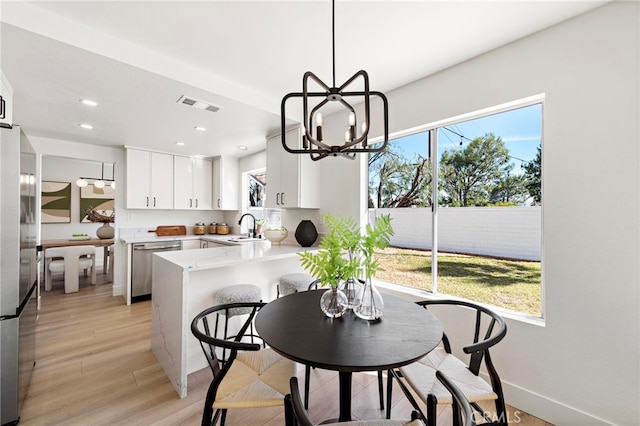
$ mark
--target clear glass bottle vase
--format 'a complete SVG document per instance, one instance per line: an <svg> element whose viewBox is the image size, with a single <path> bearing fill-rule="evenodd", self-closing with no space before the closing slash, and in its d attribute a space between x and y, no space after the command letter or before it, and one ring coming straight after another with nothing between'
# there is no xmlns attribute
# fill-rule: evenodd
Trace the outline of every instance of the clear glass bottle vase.
<svg viewBox="0 0 640 426"><path fill-rule="evenodd" d="M353 310L357 317L367 320L378 320L383 314L384 306L384 302L381 295L372 283L369 277L361 288L356 297L360 302L358 306Z"/></svg>
<svg viewBox="0 0 640 426"><path fill-rule="evenodd" d="M362 286L362 284L357 279L352 277L341 283L339 288L343 291L347 298L347 309L355 309L360 303L360 299L358 299L358 294Z"/></svg>
<svg viewBox="0 0 640 426"><path fill-rule="evenodd" d="M332 287L332 288L324 292L321 297L320 301L320 305L322 310L328 317L332 318L336 318L340 317L345 313L347 304L347 298L343 291L336 287Z"/></svg>

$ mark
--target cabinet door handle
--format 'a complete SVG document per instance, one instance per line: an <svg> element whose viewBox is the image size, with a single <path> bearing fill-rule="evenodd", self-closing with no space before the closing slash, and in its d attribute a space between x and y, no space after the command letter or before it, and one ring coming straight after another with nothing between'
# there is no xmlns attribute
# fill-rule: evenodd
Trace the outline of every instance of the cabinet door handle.
<svg viewBox="0 0 640 426"><path fill-rule="evenodd" d="M277 205L281 204L279 202L279 197L280 193L276 193L276 205Z"/></svg>
<svg viewBox="0 0 640 426"><path fill-rule="evenodd" d="M192 203L193 203L192 199L190 199L190 208L194 207L193 206Z"/></svg>
<svg viewBox="0 0 640 426"><path fill-rule="evenodd" d="M156 205L156 197L153 197L153 207L157 206Z"/></svg>
<svg viewBox="0 0 640 426"><path fill-rule="evenodd" d="M282 192L280 197L281 205L285 205L284 196L284 192Z"/></svg>
<svg viewBox="0 0 640 426"><path fill-rule="evenodd" d="M220 208L220 199L217 199L217 207Z"/></svg>
<svg viewBox="0 0 640 426"><path fill-rule="evenodd" d="M149 197L146 197L146 205L148 208L149 204Z"/></svg>
<svg viewBox="0 0 640 426"><path fill-rule="evenodd" d="M198 199L195 199L195 208L198 208Z"/></svg>
<svg viewBox="0 0 640 426"><path fill-rule="evenodd" d="M5 106L5 101L3 97L1 95L0 98L0 119L4 119L5 117L6 110Z"/></svg>

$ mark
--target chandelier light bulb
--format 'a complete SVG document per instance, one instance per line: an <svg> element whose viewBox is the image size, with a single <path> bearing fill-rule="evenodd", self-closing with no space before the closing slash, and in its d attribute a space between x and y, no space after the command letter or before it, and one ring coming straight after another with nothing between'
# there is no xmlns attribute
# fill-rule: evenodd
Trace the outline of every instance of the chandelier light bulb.
<svg viewBox="0 0 640 426"><path fill-rule="evenodd" d="M116 189L116 183L114 180L110 185L112 189Z"/></svg>
<svg viewBox="0 0 640 426"><path fill-rule="evenodd" d="M83 188L81 187L86 187L88 184L87 180L83 178L79 178L76 182L76 184L77 186Z"/></svg>
<svg viewBox="0 0 640 426"><path fill-rule="evenodd" d="M316 116L316 122L317 126L322 126L323 124L323 118L321 113L317 113Z"/></svg>
<svg viewBox="0 0 640 426"><path fill-rule="evenodd" d="M105 186L105 182L101 180L97 180L96 182L95 180L94 186L97 188L104 188Z"/></svg>
<svg viewBox="0 0 640 426"><path fill-rule="evenodd" d="M355 124L355 115L352 111L351 113L350 111L348 121L349 126L354 126Z"/></svg>

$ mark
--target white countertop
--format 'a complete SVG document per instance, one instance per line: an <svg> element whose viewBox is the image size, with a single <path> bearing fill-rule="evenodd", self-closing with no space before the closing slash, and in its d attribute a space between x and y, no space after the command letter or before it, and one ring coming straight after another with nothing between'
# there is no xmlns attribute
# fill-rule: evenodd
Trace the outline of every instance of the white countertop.
<svg viewBox="0 0 640 426"><path fill-rule="evenodd" d="M203 270L234 265L246 262L258 262L296 256L296 253L308 250L315 250L315 247L307 248L301 247L297 245L273 245L268 241L260 242L246 242L231 246L191 250L175 251L156 253L156 255L172 263L181 268L191 271Z"/></svg>
<svg viewBox="0 0 640 426"><path fill-rule="evenodd" d="M227 234L229 235L211 234L197 235L193 234L187 235L161 236L160 238L155 232L142 231L124 234L123 232L119 237L120 241L126 244L141 243L163 241L192 240L201 240L225 242L229 244L234 244L230 239L247 236L245 235L237 235ZM246 241L245 243L234 243L236 244L247 244Z"/></svg>

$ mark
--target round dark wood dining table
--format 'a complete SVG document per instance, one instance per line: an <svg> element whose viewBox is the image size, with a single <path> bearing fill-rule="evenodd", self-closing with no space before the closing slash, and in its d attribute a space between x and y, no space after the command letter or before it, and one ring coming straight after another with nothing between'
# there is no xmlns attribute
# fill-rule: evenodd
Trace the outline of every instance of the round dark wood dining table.
<svg viewBox="0 0 640 426"><path fill-rule="evenodd" d="M321 289L296 293L279 298L265 305L256 316L255 324L256 330L263 340L278 353L299 363L319 368L339 371L340 408L339 421L351 421L351 380L353 372L370 371L383 371L409 364L423 357L437 346L442 339L443 329L438 319L425 309L411 302L394 296L383 294L384 304L383 316L377 321L367 321L359 318L349 309L342 317L333 319L327 317L320 308L320 298L326 289Z"/></svg>

